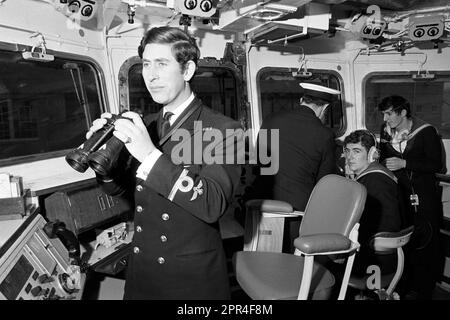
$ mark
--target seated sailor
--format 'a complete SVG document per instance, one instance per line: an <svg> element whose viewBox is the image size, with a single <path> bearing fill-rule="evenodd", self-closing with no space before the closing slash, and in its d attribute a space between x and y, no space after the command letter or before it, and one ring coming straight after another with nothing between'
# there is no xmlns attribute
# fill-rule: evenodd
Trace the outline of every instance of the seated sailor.
<svg viewBox="0 0 450 320"><path fill-rule="evenodd" d="M395 232L401 230L402 225L401 212L401 208L399 202L397 180L394 174L376 161L378 156L375 136L370 132L366 130L356 130L346 137L344 141L344 153L346 164L346 170L353 175L353 179L364 185L367 190L367 197L365 207L360 220L359 235L358 239L361 245L360 251L356 256L353 271L356 274L365 274L368 266L375 264L379 266L382 273L388 273L395 269L396 255L387 255L385 256L375 255L369 246L370 239L375 234L379 232Z"/></svg>

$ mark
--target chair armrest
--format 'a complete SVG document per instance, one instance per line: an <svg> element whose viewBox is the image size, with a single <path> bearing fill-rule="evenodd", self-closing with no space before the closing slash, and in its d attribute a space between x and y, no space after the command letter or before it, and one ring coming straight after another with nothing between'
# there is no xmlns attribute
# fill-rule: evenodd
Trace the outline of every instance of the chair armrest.
<svg viewBox="0 0 450 320"><path fill-rule="evenodd" d="M294 212L292 205L286 202L277 200L259 199L253 199L255 200L250 200L245 203L248 208L260 210L262 212L266 212L271 213L275 212L286 213L290 213Z"/></svg>
<svg viewBox="0 0 450 320"><path fill-rule="evenodd" d="M349 252L349 249L352 250L352 241L344 235L338 234L316 234L304 236L301 236L294 240L294 244L297 249L302 253L306 255L327 254L333 254Z"/></svg>
<svg viewBox="0 0 450 320"><path fill-rule="evenodd" d="M299 211L294 211L293 207L289 203L282 201L277 200L261 199L253 199L255 200L250 200L246 202L247 208L253 210L257 210L261 213L263 217L270 218L279 218L294 217L303 216L305 212Z"/></svg>
<svg viewBox="0 0 450 320"><path fill-rule="evenodd" d="M370 240L369 244L375 251L380 252L386 251L388 252L394 249L401 247L405 245L409 242L411 236L414 230L414 226L409 227L397 232L380 232L374 235Z"/></svg>
<svg viewBox="0 0 450 320"><path fill-rule="evenodd" d="M290 213L278 212L262 212L262 216L266 218L284 218L304 216L304 212L298 211L294 211Z"/></svg>

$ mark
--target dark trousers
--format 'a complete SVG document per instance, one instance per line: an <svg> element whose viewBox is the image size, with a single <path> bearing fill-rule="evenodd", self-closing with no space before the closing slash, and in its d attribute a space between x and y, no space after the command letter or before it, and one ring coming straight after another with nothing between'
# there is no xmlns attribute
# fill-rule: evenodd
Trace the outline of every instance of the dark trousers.
<svg viewBox="0 0 450 320"><path fill-rule="evenodd" d="M295 250L294 241L299 235L299 228L301 223L302 217L294 217L292 218L285 218L284 230L283 243L282 251L285 253L294 253Z"/></svg>
<svg viewBox="0 0 450 320"><path fill-rule="evenodd" d="M443 271L445 260L443 249L440 242L440 225L425 217L420 219L415 219L415 233L410 243L405 248L405 267L403 276L399 286L400 295L410 292L415 292L417 295L417 299L427 300L431 300L433 291L435 289L436 283L440 281Z"/></svg>

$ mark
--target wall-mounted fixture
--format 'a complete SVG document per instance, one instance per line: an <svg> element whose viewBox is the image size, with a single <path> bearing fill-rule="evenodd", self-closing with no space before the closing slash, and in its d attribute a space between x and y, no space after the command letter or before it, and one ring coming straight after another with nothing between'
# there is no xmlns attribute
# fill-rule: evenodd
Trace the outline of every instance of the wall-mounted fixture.
<svg viewBox="0 0 450 320"><path fill-rule="evenodd" d="M75 20L82 21L87 21L93 18L98 10L99 6L101 6L104 1L100 0L53 0L53 5L56 10L71 18Z"/></svg>
<svg viewBox="0 0 450 320"><path fill-rule="evenodd" d="M197 17L203 17L207 18L213 16L215 13L218 0L175 0L174 5L174 9L185 15Z"/></svg>
<svg viewBox="0 0 450 320"><path fill-rule="evenodd" d="M379 7L375 5L370 5L366 11L355 15L345 28L335 28L341 31L348 31L358 36L363 40L378 44L377 51L388 48L392 48L403 53L406 49L427 41L432 42L435 48L439 48L440 43L450 43L450 27L448 18L450 10L450 6L443 7L419 9L403 13L397 13L392 16L382 15ZM420 75L417 79L422 79Z"/></svg>
<svg viewBox="0 0 450 320"><path fill-rule="evenodd" d="M45 39L41 33L35 33L30 36L30 38L35 38L36 40L36 44L32 47L30 51L26 51L22 52L22 57L26 60L30 60L44 62L50 62L54 60L54 56L46 53ZM39 50L35 49L39 48Z"/></svg>
<svg viewBox="0 0 450 320"><path fill-rule="evenodd" d="M134 18L136 10L136 6L128 4L127 8L128 22L129 24L133 24L134 22Z"/></svg>
<svg viewBox="0 0 450 320"><path fill-rule="evenodd" d="M445 27L445 20L444 16L440 15L434 15L436 16L412 17L410 18L409 29L409 38L414 41L425 41L436 40L443 36Z"/></svg>

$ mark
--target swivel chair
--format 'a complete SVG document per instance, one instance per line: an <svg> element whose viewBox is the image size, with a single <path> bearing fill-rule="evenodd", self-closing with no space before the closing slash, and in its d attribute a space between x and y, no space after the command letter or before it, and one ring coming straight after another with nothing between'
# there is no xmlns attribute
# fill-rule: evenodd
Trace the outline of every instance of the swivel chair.
<svg viewBox="0 0 450 320"><path fill-rule="evenodd" d="M360 291L360 299L364 298L364 291L369 290L373 290L377 295L380 300L397 300L401 298L394 291L403 274L404 264L404 255L402 247L408 243L414 230L414 226L410 226L398 232L379 232L372 237L369 243L369 247L373 249L374 254L383 255L390 254L396 251L397 255L397 266L395 272L391 273L383 274L382 269L379 279L370 280L371 274L369 274L362 276L351 275L349 282L349 286Z"/></svg>
<svg viewBox="0 0 450 320"><path fill-rule="evenodd" d="M238 283L248 296L254 299L266 300L277 299L281 300L296 299L305 300L309 297L313 299L328 299L335 282L335 278L329 270L319 263L314 261L315 256L347 256L347 262L340 290L338 299L344 299L354 259L354 255L359 247L357 240L358 222L364 207L366 196L366 190L364 186L351 180L334 174L330 174L322 178L313 189L306 207L299 231L299 236L294 242L296 249L295 254L265 251L240 251L235 253L233 257L233 265ZM281 208L276 203L265 200L259 200L259 207L265 209L270 208L275 217L278 212L282 217L289 209L289 204L282 203ZM258 231L258 227L246 225L246 229ZM247 240L255 242L255 237L247 236ZM251 204L253 208L257 207L257 200ZM251 250L252 246L247 244L246 249ZM257 243L253 248L259 248Z"/></svg>

